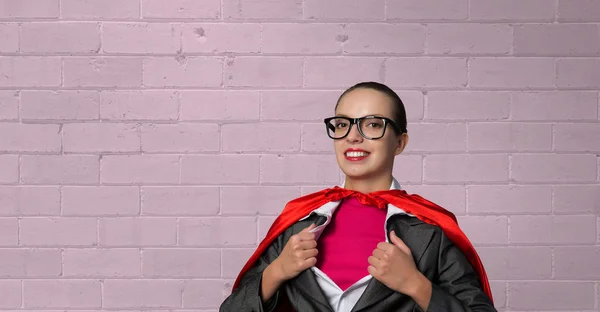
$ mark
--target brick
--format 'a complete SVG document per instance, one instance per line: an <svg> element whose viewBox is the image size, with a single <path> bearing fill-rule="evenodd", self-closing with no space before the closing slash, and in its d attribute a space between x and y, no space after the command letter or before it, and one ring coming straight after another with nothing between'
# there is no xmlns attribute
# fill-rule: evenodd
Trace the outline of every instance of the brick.
<svg viewBox="0 0 600 312"><path fill-rule="evenodd" d="M122 124L100 123L73 123L63 125L63 148L64 152L88 153L99 152L139 152L141 148L140 145L140 126L137 124Z"/></svg>
<svg viewBox="0 0 600 312"><path fill-rule="evenodd" d="M532 281L530 282L510 282L508 291L510 295L510 299L507 305L509 309L526 310L536 310L540 309L549 310L591 310L594 308L595 294L594 282L549 281Z"/></svg>
<svg viewBox="0 0 600 312"><path fill-rule="evenodd" d="M32 278L55 277L59 277L62 271L61 256L61 250L57 249L49 249L45 248L41 249L34 249L20 248L18 249L4 248L0 250L0 277L5 278Z"/></svg>
<svg viewBox="0 0 600 312"><path fill-rule="evenodd" d="M600 88L600 58L596 59L558 59L556 62L556 86L559 87L593 88Z"/></svg>
<svg viewBox="0 0 600 312"><path fill-rule="evenodd" d="M166 277L170 278L177 277L195 277L220 277L220 251L216 249L145 249L142 252L142 269L144 277Z"/></svg>
<svg viewBox="0 0 600 312"><path fill-rule="evenodd" d="M181 120L216 120L220 121L241 120L259 120L259 92L253 91L233 91L229 90L225 91L201 90L197 91L185 91L181 92L181 106L180 110Z"/></svg>
<svg viewBox="0 0 600 312"><path fill-rule="evenodd" d="M600 152L600 123L594 123L582 124L584 123L570 124L562 123L554 125L554 149L557 151L569 151L592 152Z"/></svg>
<svg viewBox="0 0 600 312"><path fill-rule="evenodd" d="M0 18L59 18L59 0L24 0L20 1L6 0L0 0Z"/></svg>
<svg viewBox="0 0 600 312"><path fill-rule="evenodd" d="M146 53L155 53L170 54L175 53L180 50L181 28L179 24L170 23L103 23L102 27L103 31L103 51L107 53L133 54Z"/></svg>
<svg viewBox="0 0 600 312"><path fill-rule="evenodd" d="M221 207L220 211L222 215L278 215L283 209L286 203L293 199L301 196L300 188L293 186L252 186L234 187L221 187Z"/></svg>
<svg viewBox="0 0 600 312"><path fill-rule="evenodd" d="M41 22L37 23L24 23L21 25L20 40L20 52L45 53L97 53L100 48L100 28L98 23L88 22L63 22L59 23L53 22Z"/></svg>
<svg viewBox="0 0 600 312"><path fill-rule="evenodd" d="M486 267L487 274L490 279L510 280L521 280L525 279L532 280L548 279L552 278L552 252L550 247L479 247L478 253Z"/></svg>
<svg viewBox="0 0 600 312"><path fill-rule="evenodd" d="M222 258L222 273L223 278L228 278L232 279L236 278L239 273L248 260L254 252L254 248L236 248L234 249L223 249L221 258ZM185 299L184 302L185 305Z"/></svg>
<svg viewBox="0 0 600 312"><path fill-rule="evenodd" d="M371 57L306 57L304 80L305 87L334 88L347 88L355 84L360 81L383 81L383 59Z"/></svg>
<svg viewBox="0 0 600 312"><path fill-rule="evenodd" d="M100 281L88 280L25 280L23 283L23 300L25 308L100 308L102 305L102 287Z"/></svg>
<svg viewBox="0 0 600 312"><path fill-rule="evenodd" d="M209 218L183 218L179 219L178 229L179 245L184 246L209 247L233 247L254 246L257 242L257 219L254 217L213 217Z"/></svg>
<svg viewBox="0 0 600 312"><path fill-rule="evenodd" d="M147 58L144 60L143 79L144 86L155 87L220 87L222 84L222 78L223 66L221 58L196 57L187 57L183 56L178 58L165 57Z"/></svg>
<svg viewBox="0 0 600 312"><path fill-rule="evenodd" d="M23 155L21 158L21 182L29 184L94 184L98 183L99 169L99 156L83 155Z"/></svg>
<svg viewBox="0 0 600 312"><path fill-rule="evenodd" d="M254 123L252 124L228 124L222 126L222 133L223 151L228 152L254 152L275 151L288 152L300 150L300 127L298 124L276 123Z"/></svg>
<svg viewBox="0 0 600 312"><path fill-rule="evenodd" d="M190 24L184 24L182 30L182 45L184 53L259 53L261 49L261 25L257 23L214 24L202 23L192 23ZM269 25L265 24L263 27Z"/></svg>
<svg viewBox="0 0 600 312"><path fill-rule="evenodd" d="M483 182L508 182L509 162L506 154L471 155L461 154L448 154L446 155L429 155L425 157L424 164L424 181L429 182L470 182L474 181Z"/></svg>
<svg viewBox="0 0 600 312"><path fill-rule="evenodd" d="M262 241L265 237L270 227L273 223L276 217L274 216L268 216L262 217L262 215L259 219L258 231L259 233L259 241Z"/></svg>
<svg viewBox="0 0 600 312"><path fill-rule="evenodd" d="M465 20L468 16L469 5L467 0L388 0L386 8L386 19L415 20Z"/></svg>
<svg viewBox="0 0 600 312"><path fill-rule="evenodd" d="M385 9L386 7L385 0L359 0L355 1L333 0L326 1L312 0L305 0L303 10L305 19L312 20L327 20L331 19L340 20L385 20Z"/></svg>
<svg viewBox="0 0 600 312"><path fill-rule="evenodd" d="M108 91L100 93L100 118L104 120L142 120L170 121L178 119L178 108L179 104L177 92L164 90L146 90L142 91Z"/></svg>
<svg viewBox="0 0 600 312"><path fill-rule="evenodd" d="M557 55L562 56L592 55L596 55L600 54L600 35L599 28L595 25L558 24L554 25L546 24L526 24L514 27L514 55L546 55L553 56Z"/></svg>
<svg viewBox="0 0 600 312"><path fill-rule="evenodd" d="M0 281L0 293L2 293L2 299L0 302L0 308L7 308L20 309L22 300L21 287L21 281L15 280L6 280L4 281Z"/></svg>
<svg viewBox="0 0 600 312"><path fill-rule="evenodd" d="M325 125L322 123L318 124L302 124L301 135L301 150L309 152L323 152L334 153L334 144L332 140L327 136L326 131Z"/></svg>
<svg viewBox="0 0 600 312"><path fill-rule="evenodd" d="M403 102L407 116L408 122L414 121L418 121L423 120L424 116L424 96L423 92L419 91L401 91L397 90L396 92Z"/></svg>
<svg viewBox="0 0 600 312"><path fill-rule="evenodd" d="M65 249L63 257L63 276L72 277L139 277L141 274L140 253L139 249Z"/></svg>
<svg viewBox="0 0 600 312"><path fill-rule="evenodd" d="M551 186L515 185L471 185L467 187L467 210L470 215L475 214L550 214L552 205L552 190Z"/></svg>
<svg viewBox="0 0 600 312"><path fill-rule="evenodd" d="M314 155L287 155L283 156L275 155L262 155L260 159L260 179L261 183L276 183L280 184L295 183L339 183L339 168L334 157L330 156Z"/></svg>
<svg viewBox="0 0 600 312"><path fill-rule="evenodd" d="M225 82L227 86L234 87L302 87L302 81L303 59L298 57L289 57L285 58L279 57L238 57L227 60L225 71Z"/></svg>
<svg viewBox="0 0 600 312"><path fill-rule="evenodd" d="M255 155L199 155L197 156L186 156L182 158L181 173L181 182L185 184L193 183L194 184L233 184L258 183L259 179L259 157Z"/></svg>
<svg viewBox="0 0 600 312"><path fill-rule="evenodd" d="M519 182L579 182L596 181L596 159L595 155L575 154L518 154L511 157L511 180Z"/></svg>
<svg viewBox="0 0 600 312"><path fill-rule="evenodd" d="M520 152L531 151L550 151L552 148L552 125L548 124L514 123L473 123L469 124L467 128L468 136L467 147L469 151L516 151Z"/></svg>
<svg viewBox="0 0 600 312"><path fill-rule="evenodd" d="M600 14L600 1L596 0L587 0L583 1L577 0L559 0L557 10L557 20L561 22L597 22Z"/></svg>
<svg viewBox="0 0 600 312"><path fill-rule="evenodd" d="M315 54L340 53L342 48L341 44L344 40L342 26L338 24L309 24L305 23L301 24L293 24L271 23L262 25L262 40L261 53L268 53L299 54Z"/></svg>
<svg viewBox="0 0 600 312"><path fill-rule="evenodd" d="M427 93L425 111L425 119L438 120L504 120L508 118L510 114L510 100L509 93L505 92L477 91L432 91Z"/></svg>
<svg viewBox="0 0 600 312"><path fill-rule="evenodd" d="M600 186L596 185L559 185L553 187L553 211L557 214L600 214Z"/></svg>
<svg viewBox="0 0 600 312"><path fill-rule="evenodd" d="M181 281L175 280L105 280L103 284L103 308L177 308L181 307L181 294L183 287Z"/></svg>
<svg viewBox="0 0 600 312"><path fill-rule="evenodd" d="M97 244L97 224L96 219L88 218L76 218L28 218L20 220L19 241L21 245L28 246L92 246Z"/></svg>
<svg viewBox="0 0 600 312"><path fill-rule="evenodd" d="M129 184L134 183L138 184L151 183L179 183L179 169L180 165L179 156L175 155L115 155L113 156L104 156L101 162L101 183L110 183Z"/></svg>
<svg viewBox="0 0 600 312"><path fill-rule="evenodd" d="M473 244L483 244L487 245L492 244L508 244L508 218L504 216L463 216L458 218L458 223L462 230ZM499 278L497 277L491 276L491 278Z"/></svg>
<svg viewBox="0 0 600 312"><path fill-rule="evenodd" d="M396 53L419 54L424 52L424 48L426 36L425 26L418 24L367 24L361 23L359 24L350 24L345 27L345 31L346 37L342 37L343 41L344 52L349 53L370 53L383 54ZM401 37L403 40L396 40Z"/></svg>
<svg viewBox="0 0 600 312"><path fill-rule="evenodd" d="M215 187L195 187L178 186L174 187L142 187L142 215L178 215L182 216L199 215L217 215L219 212L219 190Z"/></svg>
<svg viewBox="0 0 600 312"><path fill-rule="evenodd" d="M21 98L20 115L22 120L97 120L99 117L99 112L100 94L96 91L85 91L81 90L75 91L53 91L31 90L21 91Z"/></svg>
<svg viewBox="0 0 600 312"><path fill-rule="evenodd" d="M9 152L61 152L61 142L60 129L59 125L47 124L34 124L12 123L0 123L0 133L3 133L0 137L0 151Z"/></svg>
<svg viewBox="0 0 600 312"><path fill-rule="evenodd" d="M121 217L117 218L108 218L100 219L99 226L99 244L102 246L129 246L133 247L146 246L174 246L177 240L176 219L172 218L142 218Z"/></svg>
<svg viewBox="0 0 600 312"><path fill-rule="evenodd" d="M507 289L506 282L502 281L490 281L490 286L492 291L492 295L494 300L494 307L497 308L502 308L506 307L506 303L507 299L506 297L507 293Z"/></svg>
<svg viewBox="0 0 600 312"><path fill-rule="evenodd" d="M560 121L565 120L596 120L598 113L598 96L596 92L578 91L543 91L539 92L518 92L512 93L511 120L539 121L554 120Z"/></svg>
<svg viewBox="0 0 600 312"><path fill-rule="evenodd" d="M64 80L64 86L69 87L141 87L142 83L142 59L138 58L108 57L82 58L79 57L75 58L65 58L63 70Z"/></svg>
<svg viewBox="0 0 600 312"><path fill-rule="evenodd" d="M219 151L220 145L220 127L216 124L181 124L151 124L142 126L142 134L141 143L143 152L179 152L184 153L207 152L214 152Z"/></svg>
<svg viewBox="0 0 600 312"><path fill-rule="evenodd" d="M554 250L555 277L559 279L581 279L585 280L594 279L598 279L600 275L600 248L583 246L579 247L571 246L569 247L556 247Z"/></svg>
<svg viewBox="0 0 600 312"><path fill-rule="evenodd" d="M533 88L554 87L554 60L549 58L474 58L469 60L469 86L473 87L496 88Z"/></svg>
<svg viewBox="0 0 600 312"><path fill-rule="evenodd" d="M421 183L423 180L423 157L420 155L400 155L396 156L393 170L393 174L400 183Z"/></svg>
<svg viewBox="0 0 600 312"><path fill-rule="evenodd" d="M90 187L84 186L80 187L76 186L66 186L62 188L62 215L95 216L107 216L138 215L140 212L140 191L138 187L126 186L94 186Z"/></svg>
<svg viewBox="0 0 600 312"><path fill-rule="evenodd" d="M468 24L431 24L427 26L427 54L467 54L471 55L478 54L495 54L506 55L511 52L513 41L512 29L509 25L501 24L479 24L472 23Z"/></svg>
<svg viewBox="0 0 600 312"><path fill-rule="evenodd" d="M57 87L61 85L61 62L60 58L46 57L25 57L18 56L14 57L0 57L0 87L7 87L11 86L20 87Z"/></svg>
<svg viewBox="0 0 600 312"><path fill-rule="evenodd" d="M0 218L0 246L18 246L18 231L19 233L18 224L18 218Z"/></svg>
<svg viewBox="0 0 600 312"><path fill-rule="evenodd" d="M385 82L391 86L400 87L464 87L467 83L467 60L463 58L391 58L387 60L385 71Z"/></svg>
<svg viewBox="0 0 600 312"><path fill-rule="evenodd" d="M142 4L142 14L143 18L166 18L189 19L217 19L221 18L221 5L219 0L174 0L166 2L161 0L141 0Z"/></svg>
<svg viewBox="0 0 600 312"><path fill-rule="evenodd" d="M456 215L465 215L466 209L466 190L464 186L458 185L408 185L401 188L405 189L410 194L417 194L443 207Z"/></svg>
<svg viewBox="0 0 600 312"><path fill-rule="evenodd" d="M511 216L510 233L510 242L516 244L534 244L538 245L543 244L594 244L596 241L596 224L595 216L583 215L577 216Z"/></svg>
<svg viewBox="0 0 600 312"><path fill-rule="evenodd" d="M0 90L0 120L19 120L19 101L20 93L17 91L4 91Z"/></svg>
<svg viewBox="0 0 600 312"><path fill-rule="evenodd" d="M17 215L59 215L61 210L60 205L60 192L58 186L0 186L0 215L14 216Z"/></svg>
<svg viewBox="0 0 600 312"><path fill-rule="evenodd" d="M184 308L218 308L227 296L231 294L231 289L232 285L228 282L221 280L191 280L184 282L184 287L182 295Z"/></svg>
<svg viewBox="0 0 600 312"><path fill-rule="evenodd" d="M286 91L261 91L261 100L260 111L262 120L305 120L322 122L323 118L334 115L334 108L338 98L342 93L335 91L306 91L302 90Z"/></svg>
<svg viewBox="0 0 600 312"><path fill-rule="evenodd" d="M140 17L140 9L139 0L62 0L61 5L61 17L71 19L115 19L138 18Z"/></svg>
<svg viewBox="0 0 600 312"><path fill-rule="evenodd" d="M225 19L268 19L297 20L302 18L302 0L280 1L247 0L246 0L223 0L223 14Z"/></svg>
<svg viewBox="0 0 600 312"><path fill-rule="evenodd" d="M19 156L15 155L0 155L0 183L17 183L19 180Z"/></svg>
<svg viewBox="0 0 600 312"><path fill-rule="evenodd" d="M524 21L528 22L541 21L554 21L555 17L555 9L556 3L544 0L508 0L504 1L490 0L478 0L470 3L470 9L469 16L470 20L483 21Z"/></svg>
<svg viewBox="0 0 600 312"><path fill-rule="evenodd" d="M19 25L16 23L0 23L0 52L11 53L15 53L19 51Z"/></svg>
<svg viewBox="0 0 600 312"><path fill-rule="evenodd" d="M467 133L465 124L457 123L438 124L434 123L419 123L411 126L410 139L409 143L406 148L406 151L417 152L446 151L465 151L466 147Z"/></svg>

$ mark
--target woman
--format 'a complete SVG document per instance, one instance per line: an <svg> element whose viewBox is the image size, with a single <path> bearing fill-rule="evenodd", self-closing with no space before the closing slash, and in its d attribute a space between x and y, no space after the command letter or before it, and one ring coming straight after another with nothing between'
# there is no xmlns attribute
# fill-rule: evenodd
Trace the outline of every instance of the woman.
<svg viewBox="0 0 600 312"><path fill-rule="evenodd" d="M406 115L403 103L396 93L383 84L372 82L364 82L351 87L339 97L335 110L335 116L325 119L327 134L333 139L337 161L346 178L343 185L304 196L288 203L238 277L233 292L221 306L220 311L407 311L494 311L488 280L478 256L451 213L417 195L407 195L392 176L394 157L402 152L408 143Z"/></svg>

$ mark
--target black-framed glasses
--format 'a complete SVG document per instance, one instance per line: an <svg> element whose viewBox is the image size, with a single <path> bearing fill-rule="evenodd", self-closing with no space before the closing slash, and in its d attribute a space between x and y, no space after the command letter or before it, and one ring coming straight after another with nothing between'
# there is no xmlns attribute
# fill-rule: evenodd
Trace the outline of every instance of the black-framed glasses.
<svg viewBox="0 0 600 312"><path fill-rule="evenodd" d="M324 122L326 126L328 136L333 139L341 139L345 137L349 134L351 128L354 124L358 125L358 131L360 135L367 139L372 140L380 139L384 136L388 123L398 134L403 133L395 122L389 118L377 116L368 116L356 118L338 116L334 117L325 118Z"/></svg>

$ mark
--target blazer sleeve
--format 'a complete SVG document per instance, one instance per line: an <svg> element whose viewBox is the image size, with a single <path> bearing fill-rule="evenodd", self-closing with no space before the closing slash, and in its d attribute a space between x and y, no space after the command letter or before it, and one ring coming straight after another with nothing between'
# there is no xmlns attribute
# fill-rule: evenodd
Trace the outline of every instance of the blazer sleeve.
<svg viewBox="0 0 600 312"><path fill-rule="evenodd" d="M280 295L279 289L269 301L263 303L260 295L263 272L267 266L275 260L281 252L282 246L282 234L270 245L256 262L254 266L244 274L237 289L232 292L221 305L219 311L222 312L273 312L278 304Z"/></svg>
<svg viewBox="0 0 600 312"><path fill-rule="evenodd" d="M492 303L489 297L482 289L478 274L473 268L469 261L459 248L451 242L445 234L440 230L441 235L438 258L437 279L432 282L432 293L427 311L430 312L485 312L492 311L497 312Z"/></svg>

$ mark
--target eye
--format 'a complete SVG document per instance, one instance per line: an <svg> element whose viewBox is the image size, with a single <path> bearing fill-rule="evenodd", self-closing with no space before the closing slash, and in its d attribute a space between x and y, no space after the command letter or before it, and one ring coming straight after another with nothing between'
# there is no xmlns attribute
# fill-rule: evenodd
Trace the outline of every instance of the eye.
<svg viewBox="0 0 600 312"><path fill-rule="evenodd" d="M376 122L369 122L367 126L375 128L379 128L383 126L380 123Z"/></svg>
<svg viewBox="0 0 600 312"><path fill-rule="evenodd" d="M339 129L343 128L347 126L347 122L336 122L335 127Z"/></svg>

